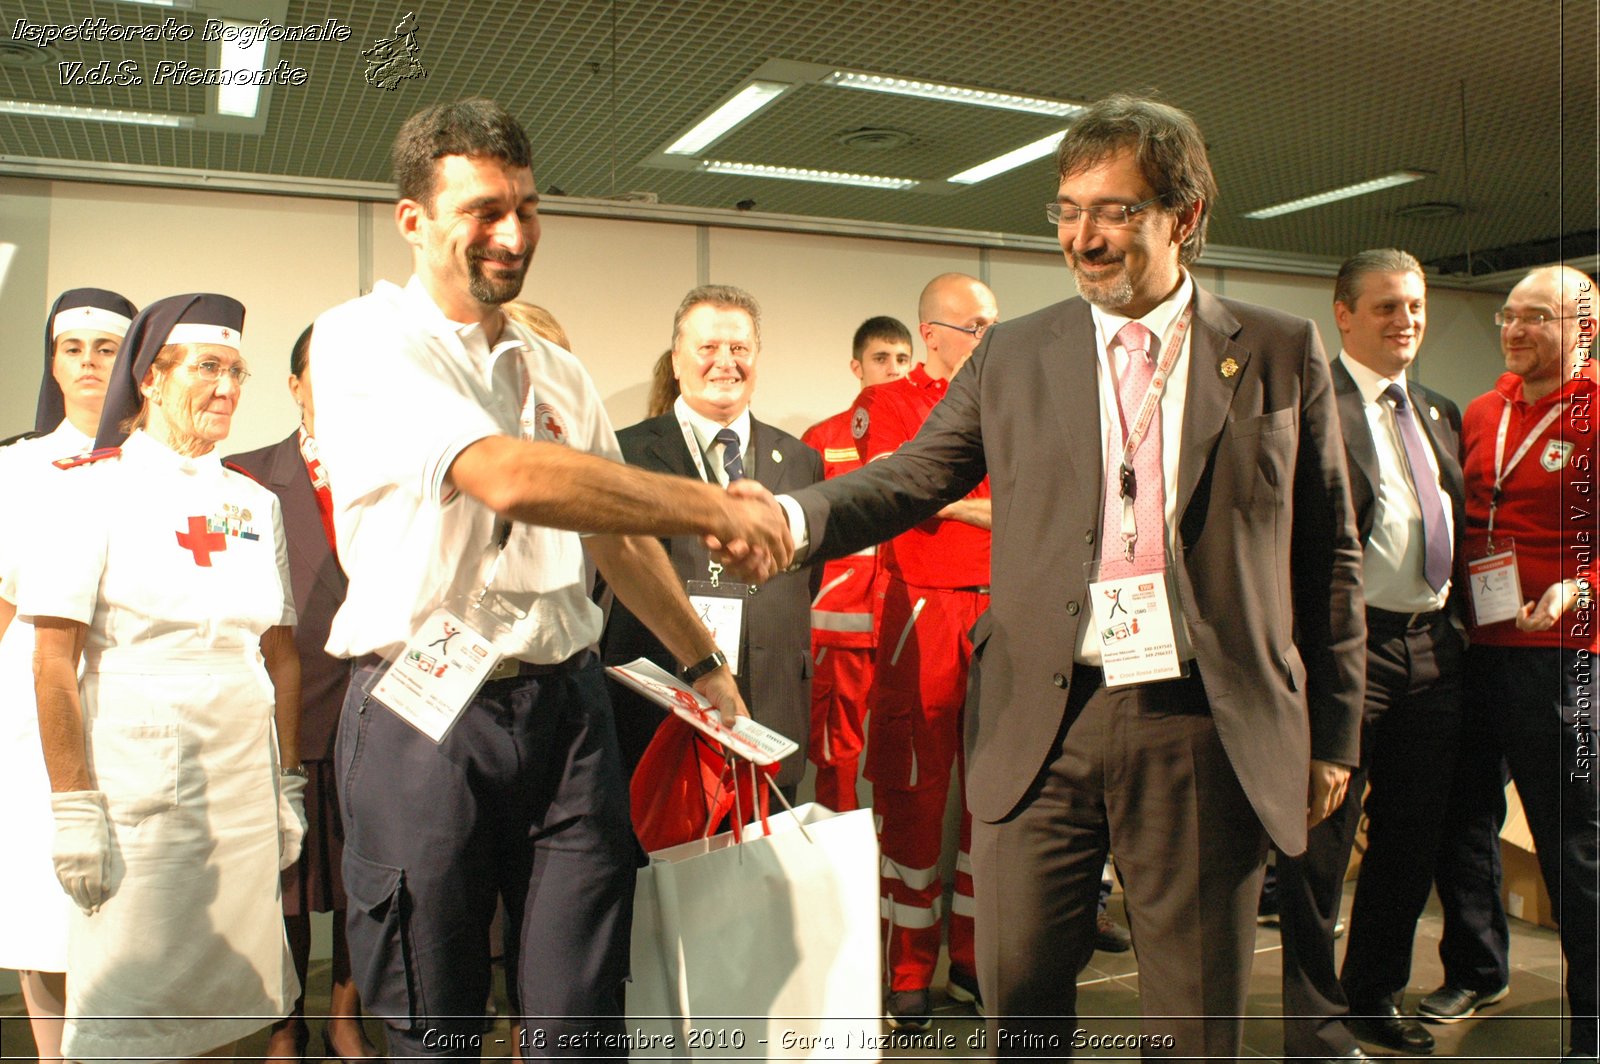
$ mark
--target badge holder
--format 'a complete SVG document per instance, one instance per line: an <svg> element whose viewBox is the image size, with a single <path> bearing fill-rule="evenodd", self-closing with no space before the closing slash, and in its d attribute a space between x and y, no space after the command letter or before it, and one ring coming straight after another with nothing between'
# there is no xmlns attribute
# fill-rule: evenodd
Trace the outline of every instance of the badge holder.
<svg viewBox="0 0 1600 1064"><path fill-rule="evenodd" d="M1184 677L1189 674L1188 662L1179 658L1179 612L1174 596L1175 584L1170 578L1170 566L1139 574L1100 579L1101 560L1097 558L1085 564L1089 592L1095 645L1100 649L1105 687L1110 688Z"/></svg>
<svg viewBox="0 0 1600 1064"><path fill-rule="evenodd" d="M758 590L753 585L721 581L722 566L714 561L708 563L709 580L686 581L686 591L693 609L712 636L717 648L726 658L731 671L737 676L744 625L746 600Z"/></svg>
<svg viewBox="0 0 1600 1064"><path fill-rule="evenodd" d="M376 672L366 692L436 743L441 743L485 682L493 678L503 656L496 646L525 615L489 587L500 559L498 551L486 579L476 592L454 594L428 616L385 669ZM503 549L507 536L501 535L500 544Z"/></svg>
<svg viewBox="0 0 1600 1064"><path fill-rule="evenodd" d="M1487 546L1488 553L1476 559L1469 559L1466 566L1468 577L1473 621L1476 626L1484 626L1514 619L1523 606L1514 542L1511 538L1505 538L1496 545L1492 540Z"/></svg>

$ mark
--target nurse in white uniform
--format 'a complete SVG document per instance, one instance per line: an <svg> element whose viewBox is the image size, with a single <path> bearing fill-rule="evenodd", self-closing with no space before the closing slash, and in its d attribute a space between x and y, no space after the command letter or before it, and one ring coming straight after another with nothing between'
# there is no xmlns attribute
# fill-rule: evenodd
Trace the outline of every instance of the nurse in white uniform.
<svg viewBox="0 0 1600 1064"><path fill-rule="evenodd" d="M214 447L226 437L247 371L239 350L244 307L224 295L188 295L159 300L135 318L113 371L97 443L126 442L65 464L64 485L39 518L25 558L17 612L36 628L36 697L55 826L53 861L58 880L76 903L70 930L64 1055L77 1061L229 1055L234 1041L285 1015L298 990L281 919L278 871L297 857L303 826L297 741L298 667L285 543L275 495L220 464Z"/></svg>
<svg viewBox="0 0 1600 1064"><path fill-rule="evenodd" d="M0 525L0 853L6 853L7 871L0 878L0 968L17 969L39 1058L59 1057L64 997L68 916L73 905L56 880L50 856L54 828L49 802L49 789L40 747L31 668L34 634L28 623L13 620L19 574L18 537L32 512L32 503L49 491L54 460L91 449L117 349L137 310L125 297L110 291L88 288L64 291L52 307L45 328L45 359L34 432L0 448L0 480L9 498L24 502L8 508Z"/></svg>

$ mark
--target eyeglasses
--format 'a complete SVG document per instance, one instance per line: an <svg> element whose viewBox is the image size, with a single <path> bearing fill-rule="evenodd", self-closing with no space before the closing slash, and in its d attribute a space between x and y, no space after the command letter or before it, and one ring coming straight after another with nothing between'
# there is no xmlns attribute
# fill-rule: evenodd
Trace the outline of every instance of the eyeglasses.
<svg viewBox="0 0 1600 1064"><path fill-rule="evenodd" d="M236 386L242 386L251 374L242 362L224 366L223 362L213 359L207 359L189 366L202 381L214 383L220 380L224 372Z"/></svg>
<svg viewBox="0 0 1600 1064"><path fill-rule="evenodd" d="M1553 315L1540 311L1533 311L1521 313L1510 311L1496 311L1493 317L1495 324L1500 327L1510 327L1519 323L1531 327L1538 327L1552 321L1566 320L1577 316L1575 315Z"/></svg>
<svg viewBox="0 0 1600 1064"><path fill-rule="evenodd" d="M1159 202L1163 198L1159 195L1135 205L1105 204L1083 207L1069 203L1050 203L1045 206L1046 215L1050 222L1057 225L1076 225L1082 216L1088 215L1097 228L1121 228L1130 224L1134 215Z"/></svg>
<svg viewBox="0 0 1600 1064"><path fill-rule="evenodd" d="M979 341L995 323L991 322L983 322L970 326L964 326L938 321L929 321L927 324L945 327L965 334Z"/></svg>

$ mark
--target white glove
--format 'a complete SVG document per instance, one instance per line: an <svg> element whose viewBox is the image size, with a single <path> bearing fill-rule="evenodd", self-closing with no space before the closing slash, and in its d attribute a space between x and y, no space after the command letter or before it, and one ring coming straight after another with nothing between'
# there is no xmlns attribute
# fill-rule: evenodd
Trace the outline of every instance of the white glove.
<svg viewBox="0 0 1600 1064"><path fill-rule="evenodd" d="M304 794L307 784L306 777L291 773L280 773L278 795L278 820L280 847L280 871L288 868L299 859L308 823L304 807Z"/></svg>
<svg viewBox="0 0 1600 1064"><path fill-rule="evenodd" d="M86 914L94 914L110 894L109 879L110 832L104 793L96 790L51 793L55 830L52 853L55 872L64 889Z"/></svg>

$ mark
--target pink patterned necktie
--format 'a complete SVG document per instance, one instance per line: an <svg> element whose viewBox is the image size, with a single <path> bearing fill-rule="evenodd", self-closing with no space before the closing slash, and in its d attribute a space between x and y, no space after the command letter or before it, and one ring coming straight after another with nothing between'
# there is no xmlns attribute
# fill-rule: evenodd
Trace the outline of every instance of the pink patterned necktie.
<svg viewBox="0 0 1600 1064"><path fill-rule="evenodd" d="M1122 447L1108 456L1102 531L1100 579L1112 579L1163 569L1165 504L1162 462L1163 448L1160 413L1158 409L1133 460L1134 516L1137 533L1135 556L1130 562L1123 532ZM1127 356L1127 364L1120 378L1118 396L1125 433L1132 430L1141 403L1154 374L1155 362L1151 347L1154 337L1150 330L1139 322L1128 322L1116 336Z"/></svg>

